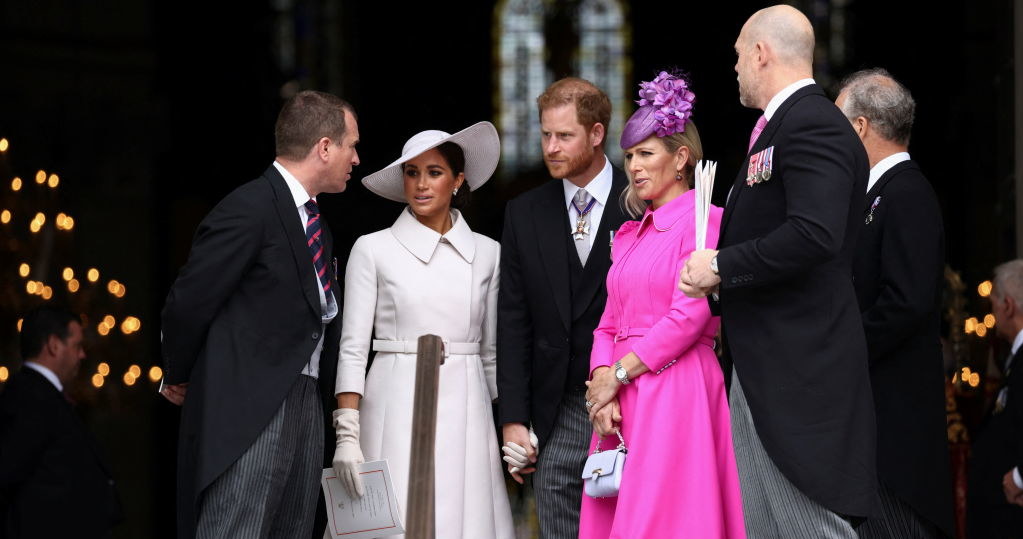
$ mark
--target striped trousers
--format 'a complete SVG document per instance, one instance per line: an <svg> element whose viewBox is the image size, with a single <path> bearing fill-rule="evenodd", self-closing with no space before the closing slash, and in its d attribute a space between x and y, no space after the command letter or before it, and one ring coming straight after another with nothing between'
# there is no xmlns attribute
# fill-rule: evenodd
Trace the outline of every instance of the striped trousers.
<svg viewBox="0 0 1023 539"><path fill-rule="evenodd" d="M592 428L585 405L585 392L566 392L562 400L554 428L539 457L533 483L536 500L541 539L578 539L580 512L582 498L582 482L581 473L586 460L592 433Z"/></svg>
<svg viewBox="0 0 1023 539"><path fill-rule="evenodd" d="M944 536L937 530L935 525L927 521L905 502L899 498L888 488L882 482L879 489L881 504L881 511L879 517L869 518L857 529L860 539L937 539Z"/></svg>
<svg viewBox="0 0 1023 539"><path fill-rule="evenodd" d="M198 539L220 539L231 538L246 539L311 537L319 492L324 438L323 415L316 378L300 374L282 404L268 425L251 446L219 477L205 490L201 503L197 531Z"/></svg>
<svg viewBox="0 0 1023 539"><path fill-rule="evenodd" d="M849 522L810 499L789 482L775 465L765 450L755 429L749 407L739 382L737 371L733 368L732 380L729 397L733 440L741 487L746 530L748 539L857 539L857 534Z"/></svg>

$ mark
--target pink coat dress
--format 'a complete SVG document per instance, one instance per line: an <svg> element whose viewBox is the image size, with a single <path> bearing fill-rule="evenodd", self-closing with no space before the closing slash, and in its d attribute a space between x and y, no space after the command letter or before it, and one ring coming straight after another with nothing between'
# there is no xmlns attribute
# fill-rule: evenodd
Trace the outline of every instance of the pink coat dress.
<svg viewBox="0 0 1023 539"><path fill-rule="evenodd" d="M695 193L692 189L654 211L648 209L640 222L625 222L614 237L612 263L607 279L608 301L594 338L590 369L610 365L633 351L650 370L618 390L622 416L621 428L628 450L619 497L595 499L583 494L580 533L581 539L745 538L741 498L722 371L712 347L719 320L711 315L706 299L690 299L677 289L678 275L695 246ZM706 247L716 247L722 209L711 206ZM617 437L605 438L601 449L611 449L617 445ZM595 434L591 444L591 452L598 438Z"/></svg>

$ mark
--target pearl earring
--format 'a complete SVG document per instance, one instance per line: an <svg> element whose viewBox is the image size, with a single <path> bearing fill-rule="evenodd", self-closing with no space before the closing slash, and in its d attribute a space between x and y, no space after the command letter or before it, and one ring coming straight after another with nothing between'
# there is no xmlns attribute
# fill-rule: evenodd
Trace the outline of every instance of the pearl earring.
<svg viewBox="0 0 1023 539"><path fill-rule="evenodd" d="M453 191L453 195L457 195L458 190L457 186Z"/></svg>

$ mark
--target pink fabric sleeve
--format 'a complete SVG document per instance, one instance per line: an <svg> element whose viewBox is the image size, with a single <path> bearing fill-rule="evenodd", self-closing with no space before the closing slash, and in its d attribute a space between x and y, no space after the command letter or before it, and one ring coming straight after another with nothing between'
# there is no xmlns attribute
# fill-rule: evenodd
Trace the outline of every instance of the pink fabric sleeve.
<svg viewBox="0 0 1023 539"><path fill-rule="evenodd" d="M690 298L674 286L670 308L667 314L657 321L643 337L632 339L632 350L652 372L656 372L673 360L678 358L687 350L703 335L712 316L706 298ZM707 248L712 249L717 247L722 210L711 205L707 233ZM676 276L688 258L691 253L685 253L676 268Z"/></svg>
<svg viewBox="0 0 1023 539"><path fill-rule="evenodd" d="M616 360L613 356L615 346L614 337L617 332L617 323L614 308L609 298L605 305L605 308L598 325L594 332L594 338L591 350L590 371L591 373L600 366L611 366Z"/></svg>

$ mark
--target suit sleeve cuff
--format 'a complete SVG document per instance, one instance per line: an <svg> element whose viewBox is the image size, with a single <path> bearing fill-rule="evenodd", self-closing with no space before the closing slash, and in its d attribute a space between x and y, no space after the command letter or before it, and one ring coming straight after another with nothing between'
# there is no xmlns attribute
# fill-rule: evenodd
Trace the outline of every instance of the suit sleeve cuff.
<svg viewBox="0 0 1023 539"><path fill-rule="evenodd" d="M1023 489L1023 479L1020 474L1018 466L1013 469L1013 480L1017 488Z"/></svg>

